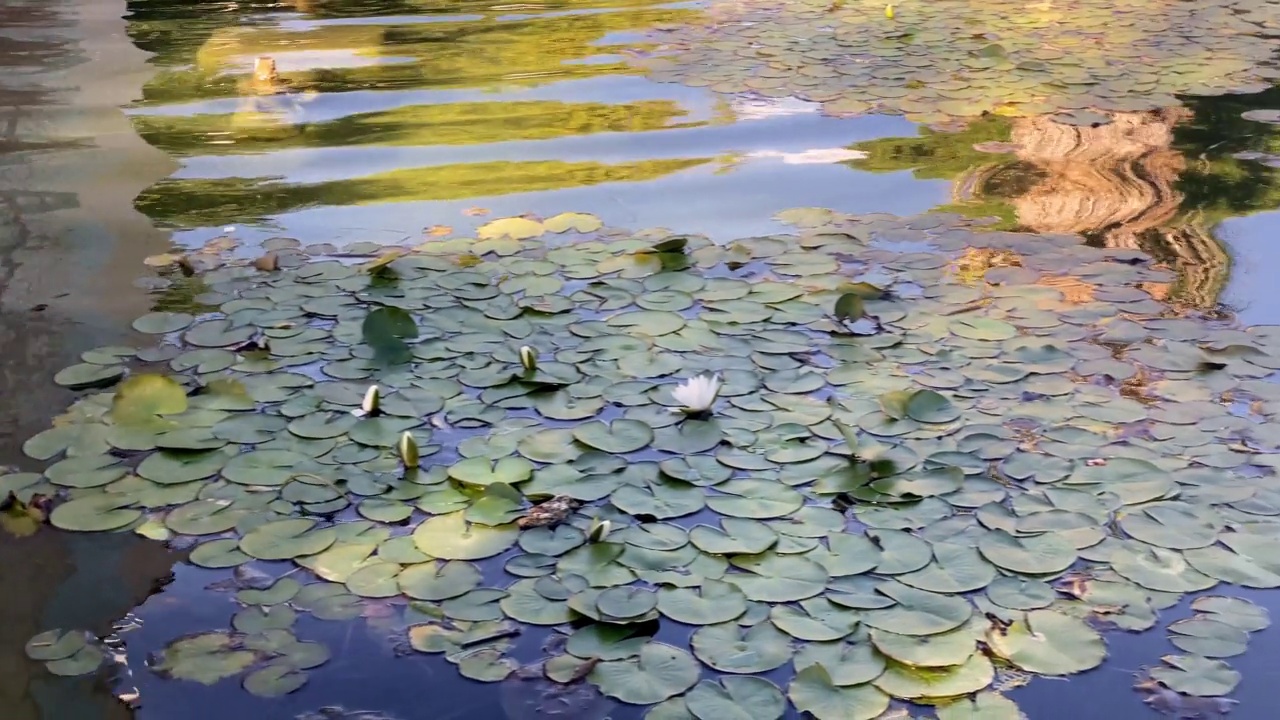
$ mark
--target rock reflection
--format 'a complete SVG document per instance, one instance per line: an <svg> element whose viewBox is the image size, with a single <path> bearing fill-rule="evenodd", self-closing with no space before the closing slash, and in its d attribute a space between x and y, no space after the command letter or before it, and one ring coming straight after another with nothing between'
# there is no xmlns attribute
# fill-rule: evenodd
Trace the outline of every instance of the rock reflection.
<svg viewBox="0 0 1280 720"><path fill-rule="evenodd" d="M853 146L869 153L869 160L850 163L855 167L877 170L900 170L924 158L943 160L924 167L934 175L953 178L953 211L999 217L1004 226L1043 233L1078 233L1100 247L1144 251L1179 273L1177 282L1144 285L1155 298L1183 307L1213 309L1228 277L1229 257L1202 214L1189 207L1181 184L1189 160L1174 143L1176 127L1193 119L1187 108L1169 108L1155 111L1106 113L1107 123L1081 126L1061 124L1048 116L1008 119L989 117L954 135L926 130L920 139L879 141Z"/></svg>

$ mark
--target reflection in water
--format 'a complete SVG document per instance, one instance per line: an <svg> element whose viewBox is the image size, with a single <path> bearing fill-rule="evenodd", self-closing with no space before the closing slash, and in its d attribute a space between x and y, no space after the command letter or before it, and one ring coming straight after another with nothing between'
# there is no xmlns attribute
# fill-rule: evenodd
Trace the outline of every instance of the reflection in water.
<svg viewBox="0 0 1280 720"><path fill-rule="evenodd" d="M921 173L953 179L953 203L945 209L1000 218L1003 226L1045 233L1079 233L1101 247L1141 249L1179 272L1177 282L1144 287L1157 298L1192 307L1212 308L1226 283L1230 264L1225 248L1211 235L1212 223L1186 200L1183 178L1188 166L1185 150L1175 147L1175 128L1192 120L1194 113L1184 107L1154 111L1107 113L1108 123L1092 126L1066 126L1047 116L1008 119L992 117L976 122L958 134L927 130L918 139L874 141L854 146L868 153L868 159L851 163L856 168L884 171L919 165Z"/></svg>
<svg viewBox="0 0 1280 720"><path fill-rule="evenodd" d="M0 395L8 400L0 410L0 462L19 461L21 440L46 427L52 411L65 405L69 395L51 384L52 374L91 347L128 340L127 320L148 307L145 294L130 287L142 257L165 246L165 239L130 205L134 194L172 170L173 164L136 137L117 107L135 94L145 70L140 52L123 42L123 2L27 0L0 5L0 204ZM156 582L168 575L172 556L163 546L134 536L72 537L44 527L32 535L16 538L0 532L0 618L0 708L13 720L127 718L131 713L114 698L103 677L59 678L27 659L23 647L32 634L53 628L83 628L102 635L111 632L112 623L148 596Z"/></svg>
<svg viewBox="0 0 1280 720"><path fill-rule="evenodd" d="M149 142L185 162L181 172L143 193L137 205L156 221L181 230L251 225L300 236L334 224L332 210L342 209L341 227L399 241L419 234L428 215L444 220L475 204L510 214L600 204L615 223L690 227L687 217L756 217L750 228L721 228L725 236L767 230L771 213L800 204L835 204L843 197L848 210L916 212L929 206L941 187L904 194L900 183L863 186L853 198L834 181L849 175L834 164L857 156L841 148L858 139L908 131L908 123L880 117L848 122L820 117L812 104L784 114L752 114L700 90L649 83L625 56L648 47L641 38L653 28L687 22L702 12L685 2L594 0L496 7L469 1L430 11L411 3L319 2L292 13L251 5L216 13L211 7L137 1L129 32L161 69L132 113L137 129ZM668 201L697 187L705 204L685 207ZM184 241L204 242L209 234L180 235Z"/></svg>
<svg viewBox="0 0 1280 720"><path fill-rule="evenodd" d="M1109 125L1066 127L1046 118L982 116L958 131L913 130L904 120L879 117L847 120L819 117L813 105L791 100L717 98L701 90L646 82L625 56L646 47L634 39L655 27L687 21L701 11L687 5L645 0L557 1L502 9L471 1L427 8L412 0L251 2L132 1L129 34L159 70L132 111L133 125L149 144L184 163L177 174L153 152L113 169L112 182L86 194L80 177L6 183L13 251L3 253L8 282L0 330L22 348L5 362L9 386L69 364L78 350L100 343L142 308L116 315L116 305L143 300L122 292L146 255L170 248L128 203L145 186L136 207L156 221L187 231L183 244L196 244L230 224L241 237L283 229L307 241L401 240L426 225L461 220L460 210L509 204L503 215L547 208L591 211L618 225L666 224L689 231L716 229L728 237L760 233L772 211L800 204L909 213L951 200L943 208L999 218L1001 225L1050 232L1080 232L1107 248L1143 248L1181 273L1177 283L1144 285L1152 295L1199 308L1213 307L1227 275L1228 258L1209 230L1226 215L1280 205L1280 194L1248 187L1263 171L1217 147L1235 111L1221 112L1224 101L1188 102L1190 110L1112 111ZM53 622L94 627L145 597L150 578L164 576L170 559L153 545L76 544L45 532L24 543L2 544L17 557L54 556L17 581L34 589L3 642L7 663L17 643ZM382 701L363 686L422 683L421 665L365 662L390 651L370 638L345 639L319 691L331 701ZM74 157L78 174L92 167L105 133L125 152L141 153L141 142L123 127L25 135L11 119L3 146L14 166L34 173L30 158ZM144 609L151 624L139 646L155 650L185 628L227 624L232 602L203 603L205 576L193 571ZM248 701L149 676L158 710L193 707L210 717L228 717ZM979 281L991 266L1019 264L1015 253L970 251L956 265ZM31 313L28 306L49 301L34 289L85 287L78 306ZM200 284L174 284L161 306L200 311ZM60 398L8 411L31 412L36 428L15 421L8 438L29 437ZM99 576L64 581L72 567L128 568L126 581L115 585ZM117 590L93 616L73 611L83 588ZM1090 301L1092 285L1070 279L1053 281L1070 304ZM21 46L49 66L76 62L52 47ZM285 715L314 705L309 694L280 700ZM54 102L39 90L22 90L20 106ZM1260 139L1231 150L1275 151L1277 143ZM11 301L29 268L29 304ZM67 24L46 11L32 16L45 28ZM99 240L124 233L133 241L126 249ZM488 718L496 699L488 705L458 713ZM80 100L100 110L125 98ZM31 706L25 683L12 694ZM110 287L107 300L92 290Z"/></svg>

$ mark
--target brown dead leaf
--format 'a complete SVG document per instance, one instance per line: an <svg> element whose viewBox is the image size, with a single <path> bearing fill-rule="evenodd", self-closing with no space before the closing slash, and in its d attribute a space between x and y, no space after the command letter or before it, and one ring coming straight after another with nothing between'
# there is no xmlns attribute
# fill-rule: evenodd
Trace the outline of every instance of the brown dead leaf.
<svg viewBox="0 0 1280 720"><path fill-rule="evenodd" d="M266 272L273 272L279 269L278 261L278 257L275 252L269 252L253 261L253 266L257 269Z"/></svg>
<svg viewBox="0 0 1280 720"><path fill-rule="evenodd" d="M517 524L521 529L553 525L563 521L578 507L579 503L573 498L563 495L558 495L530 508L525 516L518 519Z"/></svg>
<svg viewBox="0 0 1280 720"><path fill-rule="evenodd" d="M165 267L176 264L181 260L183 256L177 253L162 253L149 256L144 259L144 264L150 267Z"/></svg>
<svg viewBox="0 0 1280 720"><path fill-rule="evenodd" d="M490 211L488 209L480 207L471 207L463 210L463 214L472 217L483 216L488 215Z"/></svg>
<svg viewBox="0 0 1280 720"><path fill-rule="evenodd" d="M235 249L240 243L240 241L230 236L219 236L209 241L201 248L201 252L217 254Z"/></svg>
<svg viewBox="0 0 1280 720"><path fill-rule="evenodd" d="M450 226L444 225L434 225L424 230L424 234L433 237L439 237L446 236L452 233L454 229Z"/></svg>
<svg viewBox="0 0 1280 720"><path fill-rule="evenodd" d="M407 252L404 248L396 247L392 247L381 253L378 257L364 265L363 268L367 273L374 274L385 271L391 263L407 254Z"/></svg>

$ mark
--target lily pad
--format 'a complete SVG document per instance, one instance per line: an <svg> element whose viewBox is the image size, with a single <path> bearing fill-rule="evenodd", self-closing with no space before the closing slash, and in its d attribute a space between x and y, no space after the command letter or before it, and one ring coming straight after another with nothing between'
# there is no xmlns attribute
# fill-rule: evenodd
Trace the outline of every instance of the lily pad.
<svg viewBox="0 0 1280 720"><path fill-rule="evenodd" d="M685 692L698 682L699 670L696 662L688 653L666 644L651 642L643 646L636 657L598 663L586 678L605 695L625 703L641 705L654 704Z"/></svg>

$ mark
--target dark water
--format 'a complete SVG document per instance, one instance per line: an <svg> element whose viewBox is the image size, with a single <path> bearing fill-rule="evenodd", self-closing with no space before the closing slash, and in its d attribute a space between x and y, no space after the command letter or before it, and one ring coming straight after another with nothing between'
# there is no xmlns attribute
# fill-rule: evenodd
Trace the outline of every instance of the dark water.
<svg viewBox="0 0 1280 720"><path fill-rule="evenodd" d="M1127 114L1065 140L1037 119L983 118L962 132L938 133L895 117L829 118L802 102L736 100L702 89L648 81L628 60L654 28L693 20L704 8L697 3L609 0L508 5L341 0L230 3L169 0L9 0L0 7L0 304L3 461L23 464L17 447L70 401L49 379L86 348L131 341L127 323L158 302L181 302L181 297L150 295L135 284L147 257L229 236L248 252L268 237L287 236L309 243L361 240L398 244L428 236L434 226L470 229L490 217L578 210L630 228L661 226L724 239L774 231L773 212L797 206L912 214L939 207L998 218L1008 227L1085 233L1096 244L1143 248L1180 272L1159 294L1181 307L1234 309L1246 324L1280 323L1272 285L1280 269L1280 171L1265 163L1280 147L1275 127L1241 119L1247 109L1280 107L1280 91L1186 101L1183 108ZM442 660L394 656L388 628L375 618L340 624L300 620L298 635L326 642L336 655L300 693L270 701L254 698L229 681L213 687L162 681L145 670L145 657L184 632L226 626L234 607L229 597L203 591L218 576L177 563L164 547L129 536L73 537L46 529L28 538L1 537L0 698L7 718L126 718L104 678L54 679L22 655L25 639L47 627L86 627L102 634L135 605L142 626L125 633L129 660L146 719L288 718L326 704L380 711L405 719L537 717L519 709L528 698L461 680ZM1156 631L1139 638L1109 637L1112 662L1072 681L1039 680L1011 694L1034 720L1154 717L1131 689L1133 671L1174 650ZM1256 634L1249 656L1234 662L1244 675L1232 718L1272 718L1280 631ZM636 711L597 702L570 717L639 717ZM279 74L254 81L254 59L273 57ZM973 146L1020 139L1023 151L999 154ZM1161 614L1165 623L1189 614L1186 602Z"/></svg>

